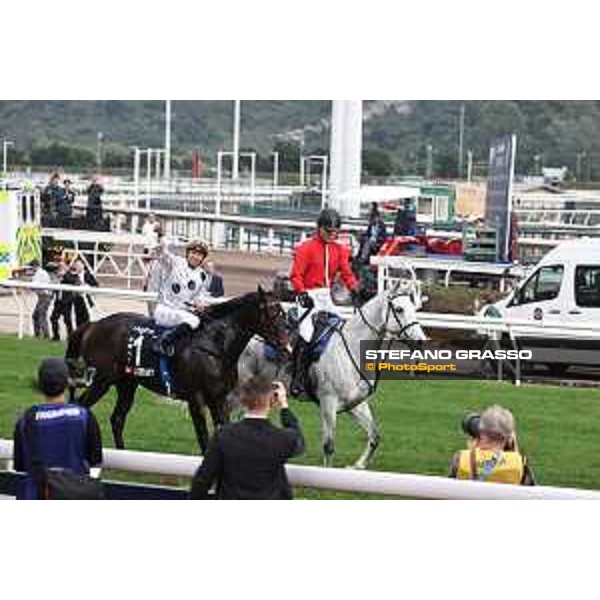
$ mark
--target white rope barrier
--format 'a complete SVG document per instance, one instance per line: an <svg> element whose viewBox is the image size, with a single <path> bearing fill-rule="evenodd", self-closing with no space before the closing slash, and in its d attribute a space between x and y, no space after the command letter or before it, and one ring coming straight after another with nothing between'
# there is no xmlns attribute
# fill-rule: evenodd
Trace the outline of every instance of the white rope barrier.
<svg viewBox="0 0 600 600"><path fill-rule="evenodd" d="M541 486L520 486L456 480L441 477L395 473L294 465L288 465L286 469L291 485L304 488L426 499L491 500L600 500L600 492L590 490ZM105 449L102 468L131 472L187 477L191 477L201 463L201 457L160 453ZM0 459L12 459L13 441L0 439Z"/></svg>

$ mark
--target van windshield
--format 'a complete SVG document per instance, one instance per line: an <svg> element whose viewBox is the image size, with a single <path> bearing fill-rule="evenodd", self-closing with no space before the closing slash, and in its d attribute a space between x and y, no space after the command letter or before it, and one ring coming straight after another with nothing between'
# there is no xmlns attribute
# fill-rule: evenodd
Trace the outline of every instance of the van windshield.
<svg viewBox="0 0 600 600"><path fill-rule="evenodd" d="M521 289L518 295L517 304L523 304L527 303L551 300L557 297L560 291L564 271L563 266L559 265L542 267L536 272L532 276Z"/></svg>
<svg viewBox="0 0 600 600"><path fill-rule="evenodd" d="M576 267L575 274L575 300L578 307L587 307L600 308L600 266L585 266L581 265Z"/></svg>

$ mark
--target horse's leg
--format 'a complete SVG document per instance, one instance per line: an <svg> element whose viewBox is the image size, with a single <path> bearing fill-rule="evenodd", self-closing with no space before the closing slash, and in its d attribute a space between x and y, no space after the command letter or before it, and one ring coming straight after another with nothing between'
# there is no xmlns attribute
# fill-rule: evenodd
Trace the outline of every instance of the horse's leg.
<svg viewBox="0 0 600 600"><path fill-rule="evenodd" d="M90 386L81 394L79 398L75 399L75 403L90 408L100 400L106 393L112 384L113 382L107 378L104 378L100 376L96 376Z"/></svg>
<svg viewBox="0 0 600 600"><path fill-rule="evenodd" d="M209 401L207 401L207 405L209 409L213 423L214 429L230 421L230 415L227 409L226 404L227 401L220 401L213 398Z"/></svg>
<svg viewBox="0 0 600 600"><path fill-rule="evenodd" d="M188 400L188 406L194 427L198 443L202 453L204 455L208 446L209 436L206 420L204 403L201 397L195 396Z"/></svg>
<svg viewBox="0 0 600 600"><path fill-rule="evenodd" d="M320 397L321 421L321 430L323 463L325 467L332 466L333 456L335 449L335 438L337 411L336 410L337 399L334 395L329 395L324 397Z"/></svg>
<svg viewBox="0 0 600 600"><path fill-rule="evenodd" d="M355 463L353 467L357 469L366 469L380 442L380 435L370 407L369 402L367 400L354 407L351 411L352 416L358 424L367 434L367 444L361 456Z"/></svg>
<svg viewBox="0 0 600 600"><path fill-rule="evenodd" d="M124 449L123 432L127 415L133 404L137 387L137 383L134 381L121 381L117 385L118 398L111 415L110 421L116 449Z"/></svg>

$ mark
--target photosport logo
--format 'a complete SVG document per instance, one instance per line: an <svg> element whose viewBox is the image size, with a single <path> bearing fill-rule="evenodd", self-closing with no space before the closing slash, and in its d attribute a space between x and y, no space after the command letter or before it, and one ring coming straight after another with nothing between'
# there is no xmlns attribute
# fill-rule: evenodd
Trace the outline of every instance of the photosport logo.
<svg viewBox="0 0 600 600"><path fill-rule="evenodd" d="M400 341L386 342L367 340L360 343L361 370L366 378L371 380L382 379L424 378L431 379L488 379L497 376L499 369L503 369L504 373L509 374L516 371L518 365L521 370L524 364L535 360L536 348L517 348L487 339L483 340L423 341L411 347Z"/></svg>

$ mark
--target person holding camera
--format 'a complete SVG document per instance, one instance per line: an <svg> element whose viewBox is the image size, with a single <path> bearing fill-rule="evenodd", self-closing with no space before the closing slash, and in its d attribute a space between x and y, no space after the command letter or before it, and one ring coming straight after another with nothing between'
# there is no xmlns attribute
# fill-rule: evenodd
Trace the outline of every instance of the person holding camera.
<svg viewBox="0 0 600 600"><path fill-rule="evenodd" d="M510 411L497 404L486 409L481 415L473 413L467 415L462 421L462 429L469 437L468 449L457 452L452 459L449 477L458 479L522 485L535 485L534 475L527 462L527 458L519 451L516 434L514 417Z"/></svg>
<svg viewBox="0 0 600 600"><path fill-rule="evenodd" d="M246 411L245 418L238 422L223 426L214 434L202 463L193 478L191 489L191 499L208 499L211 487L216 484L216 499L261 500L292 499L292 492L285 470L285 464L291 457L299 455L304 451L304 439L298 420L289 408L285 388L281 382L272 382L261 375L247 381L239 390L240 400ZM282 428L278 428L268 420L272 409L279 409Z"/></svg>
<svg viewBox="0 0 600 600"><path fill-rule="evenodd" d="M60 469L67 470L75 476L89 475L90 467L100 465L102 461L102 445L100 429L97 421L92 412L84 407L66 403L65 394L69 381L68 366L63 358L51 357L43 360L38 370L38 385L45 397L43 402L29 408L17 422L14 432L14 466L16 470L27 474L17 495L17 499L50 499L44 477L48 469Z"/></svg>

